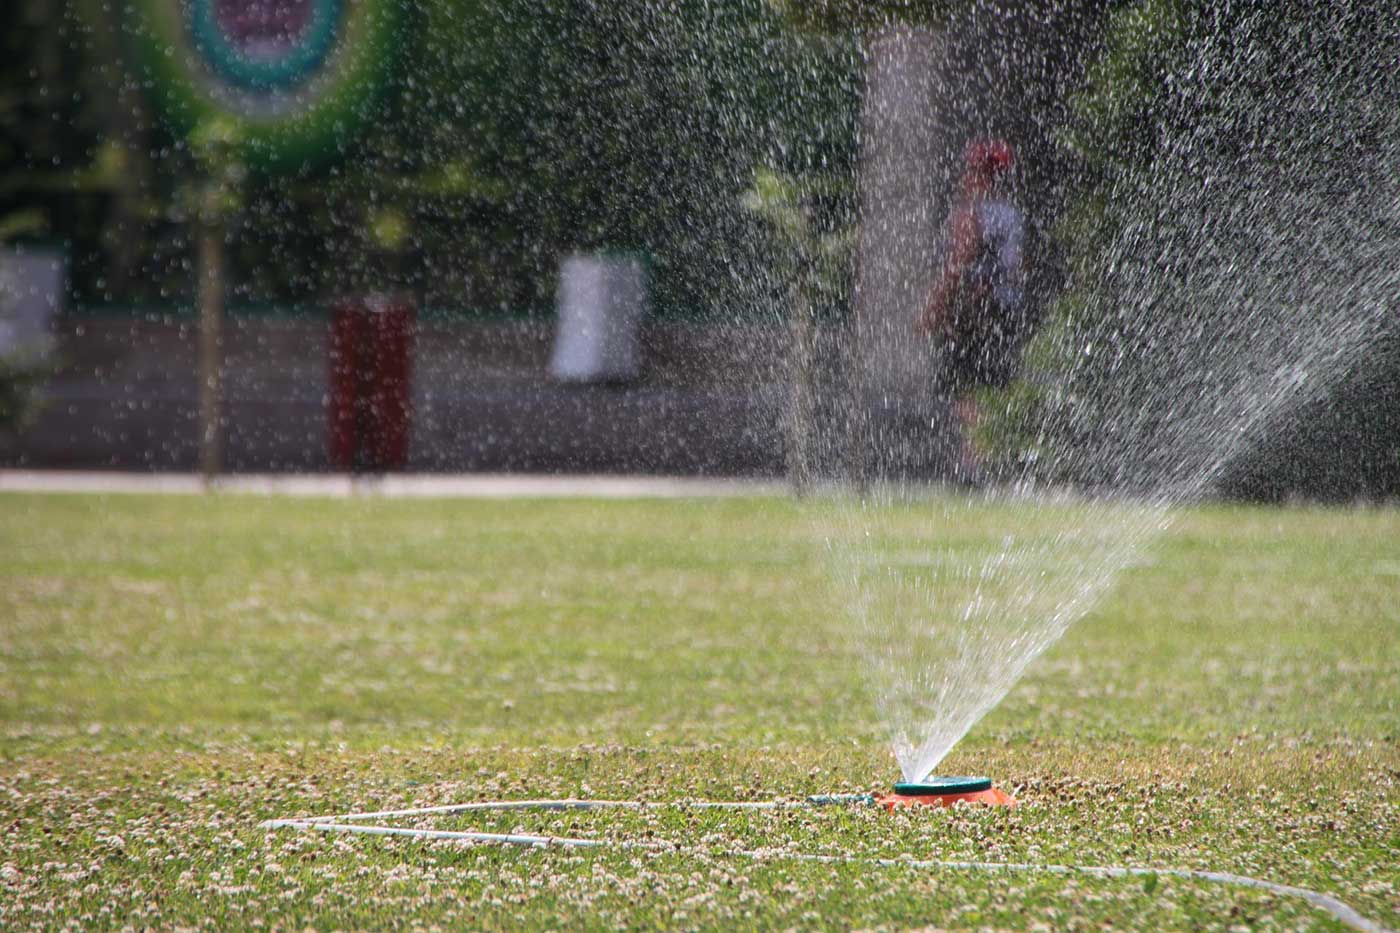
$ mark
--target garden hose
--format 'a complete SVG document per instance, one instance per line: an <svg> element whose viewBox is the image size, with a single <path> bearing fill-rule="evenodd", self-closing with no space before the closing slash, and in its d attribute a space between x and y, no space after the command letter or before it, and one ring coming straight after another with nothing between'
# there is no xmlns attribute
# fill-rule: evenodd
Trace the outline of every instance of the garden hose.
<svg viewBox="0 0 1400 933"><path fill-rule="evenodd" d="M367 820L458 813L524 810L565 811L620 809L780 810L822 806L876 805L882 800L875 794L842 793L817 795L795 800L757 801L691 801L667 802L563 799L491 801L313 817L268 820L260 824L261 828L361 834L540 848L613 849L665 852L676 847L672 843L632 840L614 841L569 837L423 829L366 824ZM915 869L1084 875L1107 878L1168 877L1263 890L1281 896L1301 899L1339 922L1367 933L1387 933L1387 929L1335 897L1305 888L1232 873L1167 867L1095 866L870 857L730 849L716 854L758 861L775 861Z"/></svg>

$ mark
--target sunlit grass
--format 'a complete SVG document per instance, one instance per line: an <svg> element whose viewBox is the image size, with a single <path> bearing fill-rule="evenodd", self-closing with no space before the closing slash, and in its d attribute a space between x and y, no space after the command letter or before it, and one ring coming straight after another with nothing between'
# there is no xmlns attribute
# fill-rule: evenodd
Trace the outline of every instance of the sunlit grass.
<svg viewBox="0 0 1400 933"><path fill-rule="evenodd" d="M316 924L327 927L413 922L495 926L736 925L1136 926L1322 925L1322 916L1291 900L1186 882L977 876L747 861L724 853L763 846L858 855L1185 866L1233 870L1330 891L1390 925L1400 922L1400 514L1390 511L1213 508L1187 512L954 751L944 770L987 772L1018 793L1022 808L892 817L866 809L735 815L686 812L450 818L437 825L656 840L683 847L647 853L540 853L261 832L256 821L282 815L525 796L746 799L883 788L896 775L825 544L823 507L775 499L714 502L513 502L0 496L0 813L4 844L0 925ZM1015 514L942 502L969 550L986 551ZM1053 524L1053 508L1027 518Z"/></svg>

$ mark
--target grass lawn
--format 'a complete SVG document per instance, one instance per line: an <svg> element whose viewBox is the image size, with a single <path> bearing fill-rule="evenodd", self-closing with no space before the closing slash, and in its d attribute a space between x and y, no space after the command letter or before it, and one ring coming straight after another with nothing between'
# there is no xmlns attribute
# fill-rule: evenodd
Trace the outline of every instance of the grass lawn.
<svg viewBox="0 0 1400 933"><path fill-rule="evenodd" d="M1400 513L1390 510L1206 508L1189 512L954 750L941 772L992 774L1022 806L888 815L869 807L746 812L517 813L441 818L431 825L658 842L652 849L537 850L260 830L266 818L503 798L747 799L885 789L898 774L821 547L819 524L787 500L688 502L314 500L0 495L0 927L652 927L929 926L949 928L1328 928L1332 920L1295 897L1161 876L1125 879L797 862L784 853L1095 865L1175 866L1236 872L1331 893L1382 925L1400 926ZM958 533L982 548L996 531L973 516Z"/></svg>

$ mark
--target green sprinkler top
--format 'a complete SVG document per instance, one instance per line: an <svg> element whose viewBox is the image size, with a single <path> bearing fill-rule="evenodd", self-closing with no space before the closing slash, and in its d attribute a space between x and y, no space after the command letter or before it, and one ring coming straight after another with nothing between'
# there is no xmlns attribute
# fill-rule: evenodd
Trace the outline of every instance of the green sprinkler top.
<svg viewBox="0 0 1400 933"><path fill-rule="evenodd" d="M930 776L919 782L899 782L894 785L894 794L902 796L932 796L974 793L991 789L992 783L990 778L978 776Z"/></svg>

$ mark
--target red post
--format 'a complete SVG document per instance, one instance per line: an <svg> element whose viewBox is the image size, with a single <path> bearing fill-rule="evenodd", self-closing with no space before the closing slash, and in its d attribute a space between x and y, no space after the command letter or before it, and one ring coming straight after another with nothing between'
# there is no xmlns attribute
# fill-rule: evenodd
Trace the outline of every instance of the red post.
<svg viewBox="0 0 1400 933"><path fill-rule="evenodd" d="M335 469L382 471L406 468L411 424L411 365L414 307L406 295L375 295L366 300L344 299L332 306L330 318L328 426L330 462Z"/></svg>
<svg viewBox="0 0 1400 933"><path fill-rule="evenodd" d="M371 459L378 470L401 470L407 465L411 418L411 351L414 309L407 295L376 295L367 302L373 340L372 384L368 393L369 405L373 413L370 446Z"/></svg>
<svg viewBox="0 0 1400 933"><path fill-rule="evenodd" d="M333 468L349 471L356 468L360 433L358 422L357 402L362 368L361 348L366 342L363 336L365 317L358 302L351 299L342 299L331 307L329 343L329 404L328 419L330 460Z"/></svg>

